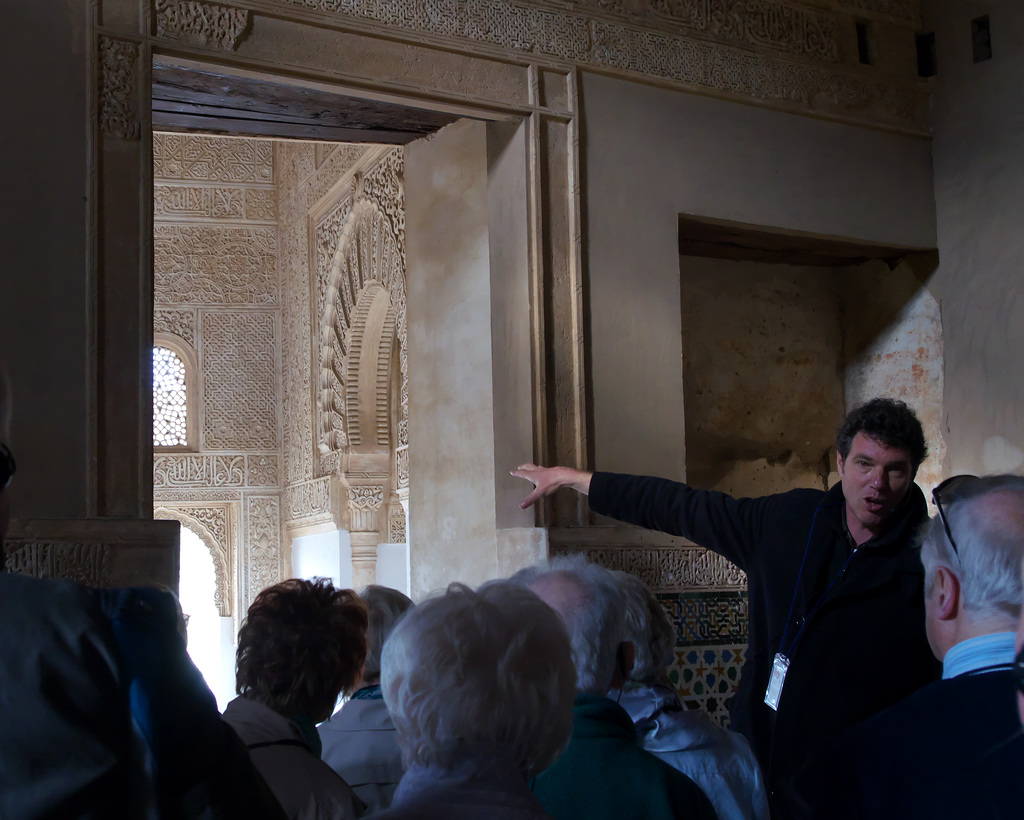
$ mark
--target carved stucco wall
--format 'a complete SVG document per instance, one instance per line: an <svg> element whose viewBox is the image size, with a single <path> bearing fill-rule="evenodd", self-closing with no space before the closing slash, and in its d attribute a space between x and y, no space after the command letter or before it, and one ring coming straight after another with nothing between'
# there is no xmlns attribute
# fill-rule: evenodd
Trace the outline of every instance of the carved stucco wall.
<svg viewBox="0 0 1024 820"><path fill-rule="evenodd" d="M525 54L543 65L576 66L629 77L647 78L686 88L783 108L919 131L927 129L928 87L917 77L914 32L921 28L921 0L579 0L557 3L546 0L522 0L516 4L491 0L409 0L386 4L365 0L267 0L276 17L299 16L364 32L473 53L521 59ZM247 37L262 38L270 20L243 2L231 5L194 0L154 0L156 36L206 48L243 49ZM104 118L111 131L131 137L134 125L129 95L111 100ZM424 64L410 54L404 64L384 68L390 79L422 76ZM867 23L872 57L869 65L860 64L856 23ZM111 40L103 56L113 62L127 58Z"/></svg>
<svg viewBox="0 0 1024 820"><path fill-rule="evenodd" d="M920 0L820 0L804 3L781 0L583 0L561 3L533 0L511 3L480 0L410 0L386 5L368 0L273 0L283 13L299 9L389 35L433 43L451 44L471 52L527 55L538 62L577 66L632 77L641 77L763 104L920 131L927 128L927 87L916 75L914 32L921 26ZM859 64L856 22L868 21L874 56L870 67ZM217 29L209 37L231 36Z"/></svg>
<svg viewBox="0 0 1024 820"><path fill-rule="evenodd" d="M157 518L172 518L195 530L213 554L217 580L216 603L222 615L243 614L257 592L281 578L283 555L279 518L281 478L280 347L281 298L278 277L277 207L272 143L264 140L243 140L179 134L154 135L154 182L155 331L174 335L194 350L199 371L194 382L198 438L193 452L154 452L154 500Z"/></svg>
<svg viewBox="0 0 1024 820"><path fill-rule="evenodd" d="M404 542L404 516L391 511L400 506L391 491L407 487L407 376L404 217L401 150L362 146L281 142L276 146L281 247L280 268L285 299L282 307L283 393L285 485L283 521L288 530L333 524L348 529L379 528L382 540L393 540L401 528ZM384 304L374 344L366 349L368 313L374 304ZM376 357L374 384L359 386L358 366L367 357ZM375 467L355 466L350 453L368 453ZM360 425L360 402L368 403L370 423ZM369 509L363 496L378 499ZM398 344L397 358L392 356L392 340ZM345 481L331 480L345 472ZM392 357L398 373L392 373Z"/></svg>

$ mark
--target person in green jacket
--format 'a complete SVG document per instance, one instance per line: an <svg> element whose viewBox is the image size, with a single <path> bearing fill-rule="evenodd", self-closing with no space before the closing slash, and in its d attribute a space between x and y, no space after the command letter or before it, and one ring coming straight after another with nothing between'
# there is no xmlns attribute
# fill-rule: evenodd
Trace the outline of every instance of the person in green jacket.
<svg viewBox="0 0 1024 820"><path fill-rule="evenodd" d="M707 797L692 780L639 746L629 713L605 695L610 689L620 688L633 664L634 646L625 640L625 601L617 581L609 571L576 555L557 557L546 565L521 571L512 579L526 586L559 614L569 633L577 678L572 738L566 752L531 784L544 809L556 820L643 818L650 820L711 820L717 816Z"/></svg>

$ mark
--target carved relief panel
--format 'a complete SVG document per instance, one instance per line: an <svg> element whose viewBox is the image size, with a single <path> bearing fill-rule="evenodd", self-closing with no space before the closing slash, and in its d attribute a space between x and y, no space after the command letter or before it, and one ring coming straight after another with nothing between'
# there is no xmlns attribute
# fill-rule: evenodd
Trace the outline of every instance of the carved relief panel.
<svg viewBox="0 0 1024 820"><path fill-rule="evenodd" d="M367 172L354 177L352 194L323 216L315 227L320 325L320 398L318 434L319 471L323 475L340 468L339 455L350 446L405 447L407 443L408 412L404 222L401 151L393 150ZM399 396L391 398L392 339L398 340ZM392 403L397 415L397 441L391 442Z"/></svg>
<svg viewBox="0 0 1024 820"><path fill-rule="evenodd" d="M180 134L154 135L154 187L155 327L158 334L173 334L196 351L195 407L199 418L197 452L157 452L154 458L154 497L157 517L176 519L194 530L212 552L217 577L216 602L221 615L241 616L258 590L279 580L282 545L280 534L281 443L280 422L280 292L278 278L277 202L272 143L264 140L232 139ZM157 25L167 36L202 37L224 26L222 33L234 35L249 13L198 3L160 2Z"/></svg>

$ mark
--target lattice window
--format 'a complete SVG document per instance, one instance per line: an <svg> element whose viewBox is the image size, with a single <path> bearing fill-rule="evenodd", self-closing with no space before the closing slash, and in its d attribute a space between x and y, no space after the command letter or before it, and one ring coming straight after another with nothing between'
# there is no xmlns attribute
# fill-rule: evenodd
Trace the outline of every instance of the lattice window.
<svg viewBox="0 0 1024 820"><path fill-rule="evenodd" d="M166 448L178 448L187 447L191 444L189 434L191 428L190 407L194 405L189 389L190 380L185 359L169 347L159 345L153 348L153 442L155 447Z"/></svg>

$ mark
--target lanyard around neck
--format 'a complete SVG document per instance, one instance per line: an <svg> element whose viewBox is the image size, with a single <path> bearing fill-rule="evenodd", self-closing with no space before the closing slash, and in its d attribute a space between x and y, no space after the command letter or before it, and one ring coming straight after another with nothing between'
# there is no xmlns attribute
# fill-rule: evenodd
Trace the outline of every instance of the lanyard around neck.
<svg viewBox="0 0 1024 820"><path fill-rule="evenodd" d="M818 514L823 508L845 505L845 501L820 505L815 511L810 528L800 569L798 573L782 639L780 643L780 653L784 656L789 657L794 649L811 617L821 604L838 579L841 578L857 549L854 549L837 575L833 578L812 609L805 617L795 637L787 648L786 639L796 602L814 528Z"/></svg>

